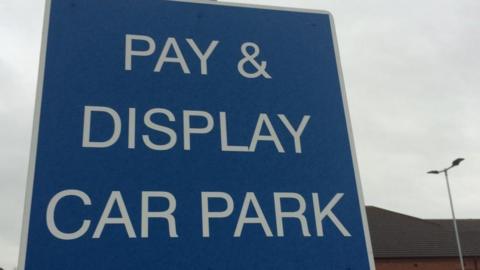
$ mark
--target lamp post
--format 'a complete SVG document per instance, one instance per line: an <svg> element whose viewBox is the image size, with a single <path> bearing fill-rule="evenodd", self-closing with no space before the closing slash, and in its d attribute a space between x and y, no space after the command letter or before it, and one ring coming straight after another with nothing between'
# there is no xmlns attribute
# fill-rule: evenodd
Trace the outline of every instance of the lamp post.
<svg viewBox="0 0 480 270"><path fill-rule="evenodd" d="M453 220L453 224L455 233L459 256L461 265L461 269L464 270L464 265L462 251L460 241L457 224L454 210L451 192L449 182L448 174L448 170L449 170L454 167L459 165L464 159L462 158L457 158L452 162L451 166L442 170L438 171L439 170L433 170L426 173L431 174L437 174L444 173L446 181L449 198L450 204Z"/></svg>

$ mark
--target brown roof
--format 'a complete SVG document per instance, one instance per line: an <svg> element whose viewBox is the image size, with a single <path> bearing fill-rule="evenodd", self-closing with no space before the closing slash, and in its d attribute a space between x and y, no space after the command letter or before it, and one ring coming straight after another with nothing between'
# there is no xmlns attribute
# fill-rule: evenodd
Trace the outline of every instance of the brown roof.
<svg viewBox="0 0 480 270"><path fill-rule="evenodd" d="M374 255L377 258L431 257L456 257L458 254L452 221L450 220L426 220L402 214L371 206L367 206L367 213ZM458 220L463 252L463 256L480 256L480 220Z"/></svg>

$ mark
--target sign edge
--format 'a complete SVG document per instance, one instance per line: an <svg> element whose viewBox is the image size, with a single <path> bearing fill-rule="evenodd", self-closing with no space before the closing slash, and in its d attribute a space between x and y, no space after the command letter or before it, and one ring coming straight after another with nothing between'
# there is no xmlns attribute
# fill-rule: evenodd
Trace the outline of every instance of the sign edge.
<svg viewBox="0 0 480 270"><path fill-rule="evenodd" d="M330 12L326 10L321 10L311 9L299 8L287 7L275 6L261 5L251 4L232 2L224 2L204 0L168 0L166 1L177 2L189 3L196 4L201 4L217 6L231 7L246 8L259 9L275 11L282 11L293 12L304 13L319 14L331 16Z"/></svg>
<svg viewBox="0 0 480 270"><path fill-rule="evenodd" d="M47 46L50 18L51 0L46 0L45 2L43 24L42 36L38 72L36 91L35 105L32 128L28 172L24 202L23 220L22 225L20 246L17 269L20 270L24 270L25 266L27 249L31 208L35 170L37 151L39 130L41 106L43 92Z"/></svg>
<svg viewBox="0 0 480 270"><path fill-rule="evenodd" d="M353 135L353 130L351 125L350 112L349 112L344 80L339 51L335 26L333 15L329 12L329 18L331 29L337 67L337 71L341 90L343 105L345 117L349 140L350 148L354 170L357 193L362 221L365 241L370 269L375 270L375 266L372 246L371 241L370 233L367 216L360 176L357 159L356 149L355 147Z"/></svg>

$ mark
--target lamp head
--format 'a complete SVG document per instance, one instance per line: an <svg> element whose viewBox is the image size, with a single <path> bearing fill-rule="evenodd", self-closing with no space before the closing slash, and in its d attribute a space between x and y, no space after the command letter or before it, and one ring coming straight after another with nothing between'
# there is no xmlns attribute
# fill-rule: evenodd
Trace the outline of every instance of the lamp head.
<svg viewBox="0 0 480 270"><path fill-rule="evenodd" d="M431 170L433 171L429 171L426 173L431 174L439 174L440 172L436 170Z"/></svg>
<svg viewBox="0 0 480 270"><path fill-rule="evenodd" d="M465 159L463 158L459 158L455 159L452 163L452 167L457 166Z"/></svg>

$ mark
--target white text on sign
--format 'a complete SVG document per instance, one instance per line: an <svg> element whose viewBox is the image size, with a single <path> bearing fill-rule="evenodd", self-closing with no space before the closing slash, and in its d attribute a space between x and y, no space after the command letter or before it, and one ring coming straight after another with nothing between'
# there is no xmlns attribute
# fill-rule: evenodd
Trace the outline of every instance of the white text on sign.
<svg viewBox="0 0 480 270"><path fill-rule="evenodd" d="M215 223L217 229L222 224L222 220L235 218L236 226L232 233L233 237L241 237L245 226L258 226L262 228L265 237L285 237L284 220L294 220L297 224L297 232L304 237L312 237L312 232L306 217L307 205L311 204L308 211L313 211L316 237L324 237L323 221L329 219L343 237L351 237L350 233L332 210L338 204L344 195L343 193L337 193L322 209L320 206L318 193L311 193L311 201L306 199L300 193L286 192L273 192L274 214L274 222L267 220L255 193L247 192L244 197L240 212L237 217L232 217L236 205L231 195L225 192L201 192L201 215L202 237L206 238L213 237L214 233L210 226ZM92 206L93 202L89 195L80 190L63 190L52 197L47 207L46 220L47 226L51 234L55 237L62 240L73 240L85 237L88 232L92 233L90 237L96 239L101 238L105 229L111 226L120 226L124 228L128 238L138 238L137 232L134 228L132 219L140 218L141 227L140 232L140 238L149 238L150 220L160 219L168 224L168 238L179 238L175 214L177 203L175 196L169 192L161 191L144 191L141 195L141 217L131 217L126 204L120 191L112 191L94 229L92 225L92 220L80 217L74 217L79 220L78 229L72 232L64 232L57 225L56 220L68 218L64 216L58 217L55 210L62 201L74 198L80 199L84 206ZM153 200L166 200L168 207L162 211L151 211L148 204ZM223 201L225 209L215 211L209 208L212 200ZM290 200L295 201L298 206L295 210L284 210L284 203ZM249 209L253 209L255 214L247 216ZM112 217L112 212L118 212L120 216ZM276 228L276 234L274 235L272 228Z"/></svg>
<svg viewBox="0 0 480 270"><path fill-rule="evenodd" d="M260 53L260 48L256 43L250 42L246 42L241 45L240 49L243 56L239 61L237 67L239 74L248 79L253 79L261 77L267 79L272 79L271 75L267 71L267 61L263 61L258 62L256 59ZM144 35L126 34L125 39L124 70L131 71L134 69L133 58L150 57L157 53L157 43L152 37ZM168 37L158 55L156 63L152 68L154 72L161 72L163 67L167 64L171 64L178 65L184 74L192 74L191 69L187 62L182 49L175 37ZM200 75L208 75L208 61L219 44L219 40L212 40L206 49L201 50L194 39L186 38L184 42L188 44L188 50L192 50L198 59L194 59L200 61ZM257 71L251 72L246 70L244 66L248 65ZM139 46L143 46L144 49L134 49ZM250 48L254 52L249 52Z"/></svg>
<svg viewBox="0 0 480 270"><path fill-rule="evenodd" d="M191 138L194 136L200 136L208 134L214 129L215 125L219 125L220 133L219 144L221 151L228 152L255 152L258 144L261 142L267 142L273 145L278 153L285 153L287 150L277 134L277 130L284 129L291 137L295 148L290 151L301 155L302 151L302 135L310 119L310 115L305 115L300 119L293 122L286 115L282 114L271 116L261 112L257 117L255 129L253 130L249 145L234 145L229 142L227 124L227 112L220 112L213 114L205 111L193 110L182 110L183 126L183 130L180 132L183 139L183 149L189 152L192 148ZM120 115L117 111L109 107L97 106L85 106L84 111L83 132L82 147L87 148L105 148L113 146L118 140L122 132L122 123ZM149 135L142 134L142 141L150 150L164 151L168 151L177 145L178 137L177 132L167 124L177 121L177 117L169 110L164 108L152 108L147 111L143 118L143 124L149 129L163 134L167 136L168 140L164 142L153 142ZM111 135L108 139L101 141L94 141L92 138L92 121L94 115L102 114L110 118L113 125L113 130ZM128 137L128 148L133 149L136 147L136 108L128 108L128 125L127 129ZM271 117L277 118L281 124L281 127L274 127ZM152 121L154 115L160 116L164 119L161 123ZM202 120L203 125L193 126L193 120Z"/></svg>

